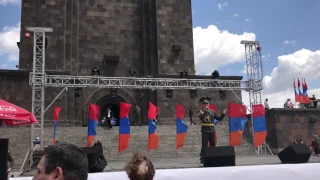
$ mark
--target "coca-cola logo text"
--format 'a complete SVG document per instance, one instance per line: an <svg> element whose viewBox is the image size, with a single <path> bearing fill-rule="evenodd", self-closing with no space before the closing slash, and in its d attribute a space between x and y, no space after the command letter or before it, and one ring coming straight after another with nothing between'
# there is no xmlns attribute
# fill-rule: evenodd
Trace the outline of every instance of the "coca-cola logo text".
<svg viewBox="0 0 320 180"><path fill-rule="evenodd" d="M9 111L14 112L12 111L16 112L18 110L12 106L8 106L2 105L0 107L0 111Z"/></svg>

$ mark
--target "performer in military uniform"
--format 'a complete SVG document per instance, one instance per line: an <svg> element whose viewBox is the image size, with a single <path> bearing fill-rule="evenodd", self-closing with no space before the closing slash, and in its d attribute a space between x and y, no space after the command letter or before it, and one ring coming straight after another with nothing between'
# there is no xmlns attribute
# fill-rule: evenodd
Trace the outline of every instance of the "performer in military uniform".
<svg viewBox="0 0 320 180"><path fill-rule="evenodd" d="M224 110L222 115L220 116L213 110L209 109L209 101L212 100L208 97L202 97L199 102L202 103L202 108L199 112L198 110L198 115L201 121L201 126L202 142L202 146L200 154L200 160L202 164L203 162L203 147L207 147L208 145L208 141L210 144L210 146L215 146L215 134L214 119L218 120L219 121L223 120L224 117L227 112L227 109Z"/></svg>

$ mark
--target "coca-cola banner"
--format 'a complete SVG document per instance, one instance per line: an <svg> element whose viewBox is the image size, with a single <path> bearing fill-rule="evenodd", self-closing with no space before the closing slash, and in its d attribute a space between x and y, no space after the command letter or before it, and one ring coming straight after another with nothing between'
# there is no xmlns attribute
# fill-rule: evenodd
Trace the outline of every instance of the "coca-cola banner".
<svg viewBox="0 0 320 180"><path fill-rule="evenodd" d="M7 125L5 126L10 126L21 125L37 123L37 121L32 113L31 113L26 110L15 105L0 99L0 126L3 124Z"/></svg>

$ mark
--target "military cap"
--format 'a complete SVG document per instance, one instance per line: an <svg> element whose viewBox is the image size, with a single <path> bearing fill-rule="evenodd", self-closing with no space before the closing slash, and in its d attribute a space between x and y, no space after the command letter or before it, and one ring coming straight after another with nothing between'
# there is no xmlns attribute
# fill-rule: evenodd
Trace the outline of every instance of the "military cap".
<svg viewBox="0 0 320 180"><path fill-rule="evenodd" d="M199 102L204 104L205 103L206 104L210 102L208 101L212 100L208 97L204 96L205 97L200 98Z"/></svg>

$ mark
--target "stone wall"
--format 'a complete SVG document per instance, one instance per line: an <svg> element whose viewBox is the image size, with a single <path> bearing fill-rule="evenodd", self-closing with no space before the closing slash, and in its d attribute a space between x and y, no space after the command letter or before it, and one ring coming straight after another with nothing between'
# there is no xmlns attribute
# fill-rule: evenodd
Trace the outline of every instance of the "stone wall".
<svg viewBox="0 0 320 180"><path fill-rule="evenodd" d="M29 72L23 71L1 70L0 73L0 99L11 102L25 109L30 111L31 109L31 91L32 91L29 85Z"/></svg>
<svg viewBox="0 0 320 180"><path fill-rule="evenodd" d="M284 148L293 143L295 139L299 138L303 140L304 142L309 144L313 135L315 134L320 135L320 109L271 109L266 111L266 115L267 129L268 132L267 137L267 142L272 150L276 153L280 151Z"/></svg>
<svg viewBox="0 0 320 180"><path fill-rule="evenodd" d="M157 34L158 41L159 55L158 53L159 61L159 74L176 74L182 71L186 71L190 74L195 74L194 56L193 47L193 36L191 0L186 0L182 1L176 0L162 0L157 2L157 28L158 36ZM172 52L172 45L177 45L181 46L181 52Z"/></svg>

